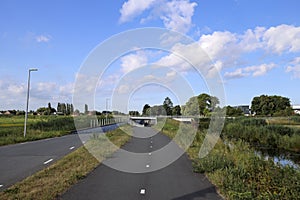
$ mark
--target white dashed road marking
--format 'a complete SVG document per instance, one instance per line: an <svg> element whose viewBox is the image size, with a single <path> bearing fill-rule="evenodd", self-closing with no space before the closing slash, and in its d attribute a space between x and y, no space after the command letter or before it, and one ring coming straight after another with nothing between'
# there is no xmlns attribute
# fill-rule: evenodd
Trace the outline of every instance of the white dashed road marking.
<svg viewBox="0 0 300 200"><path fill-rule="evenodd" d="M0 188L4 186L2 185L0 185Z"/></svg>
<svg viewBox="0 0 300 200"><path fill-rule="evenodd" d="M141 189L140 192L140 194L144 195L146 192L146 190L145 189Z"/></svg>
<svg viewBox="0 0 300 200"><path fill-rule="evenodd" d="M150 151L149 155L153 154L151 153Z"/></svg>
<svg viewBox="0 0 300 200"><path fill-rule="evenodd" d="M73 145L72 147L68 148L71 150L75 148Z"/></svg>
<svg viewBox="0 0 300 200"><path fill-rule="evenodd" d="M50 159L44 162L45 165L51 162L52 161L54 160L52 159Z"/></svg>

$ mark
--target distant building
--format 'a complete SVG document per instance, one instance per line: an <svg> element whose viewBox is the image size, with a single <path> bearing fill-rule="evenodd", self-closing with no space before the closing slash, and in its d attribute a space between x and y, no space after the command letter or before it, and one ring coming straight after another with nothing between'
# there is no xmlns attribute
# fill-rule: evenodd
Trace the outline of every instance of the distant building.
<svg viewBox="0 0 300 200"><path fill-rule="evenodd" d="M293 111L297 114L300 114L300 105L292 105L292 107Z"/></svg>
<svg viewBox="0 0 300 200"><path fill-rule="evenodd" d="M250 115L251 114L251 110L249 105L238 105L240 106L235 106L235 108L238 108L242 110L245 116L246 115Z"/></svg>

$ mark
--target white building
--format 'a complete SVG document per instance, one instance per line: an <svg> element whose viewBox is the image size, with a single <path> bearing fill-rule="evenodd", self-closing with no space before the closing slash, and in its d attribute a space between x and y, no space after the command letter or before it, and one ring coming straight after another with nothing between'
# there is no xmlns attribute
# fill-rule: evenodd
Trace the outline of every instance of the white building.
<svg viewBox="0 0 300 200"><path fill-rule="evenodd" d="M292 107L293 111L297 114L300 114L300 105L292 105Z"/></svg>

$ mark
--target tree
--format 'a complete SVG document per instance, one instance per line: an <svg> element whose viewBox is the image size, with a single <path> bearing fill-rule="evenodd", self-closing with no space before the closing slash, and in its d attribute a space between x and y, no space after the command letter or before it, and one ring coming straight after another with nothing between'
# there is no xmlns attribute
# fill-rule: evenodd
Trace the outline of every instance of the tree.
<svg viewBox="0 0 300 200"><path fill-rule="evenodd" d="M217 97L211 96L205 93L198 95L199 109L200 115L206 115L210 112L215 108L218 103L219 105L219 101Z"/></svg>
<svg viewBox="0 0 300 200"><path fill-rule="evenodd" d="M173 104L170 98L168 97L166 97L163 103L163 108L164 108L167 115L172 115L172 112Z"/></svg>
<svg viewBox="0 0 300 200"><path fill-rule="evenodd" d="M38 108L36 112L41 115L46 115L47 113L48 108L44 107L39 107L41 108Z"/></svg>
<svg viewBox="0 0 300 200"><path fill-rule="evenodd" d="M142 111L142 115L145 116L149 116L150 115L149 110L151 108L149 104L145 104Z"/></svg>
<svg viewBox="0 0 300 200"><path fill-rule="evenodd" d="M66 104L65 103L61 103L61 111L65 116L66 112Z"/></svg>
<svg viewBox="0 0 300 200"><path fill-rule="evenodd" d="M138 111L129 111L129 115L132 116L139 116L140 115Z"/></svg>
<svg viewBox="0 0 300 200"><path fill-rule="evenodd" d="M232 117L243 116L243 111L239 108L234 107L230 106L227 106L226 109L226 116Z"/></svg>
<svg viewBox="0 0 300 200"><path fill-rule="evenodd" d="M205 93L204 93L197 96L191 97L186 104L184 109L184 113L182 114L189 116L201 115L208 116L210 112L211 112L217 107L215 106L219 104L219 100L217 97L211 96Z"/></svg>
<svg viewBox="0 0 300 200"><path fill-rule="evenodd" d="M251 109L253 113L257 115L268 116L287 116L292 114L292 109L289 98L284 97L275 95L271 96L266 95L262 95L258 97L254 97L251 103Z"/></svg>
<svg viewBox="0 0 300 200"><path fill-rule="evenodd" d="M182 113L186 116L192 116L199 115L199 105L197 96L193 96L195 97L191 97L188 101L184 107L184 112Z"/></svg>
<svg viewBox="0 0 300 200"><path fill-rule="evenodd" d="M89 110L88 111L88 106L89 105L85 104L84 109L84 113L87 114L88 114Z"/></svg>
<svg viewBox="0 0 300 200"><path fill-rule="evenodd" d="M180 116L181 114L181 107L179 105L175 105L177 106L173 107L172 111L172 115L176 116Z"/></svg>
<svg viewBox="0 0 300 200"><path fill-rule="evenodd" d="M62 112L61 107L61 105L58 101L57 108L57 112Z"/></svg>

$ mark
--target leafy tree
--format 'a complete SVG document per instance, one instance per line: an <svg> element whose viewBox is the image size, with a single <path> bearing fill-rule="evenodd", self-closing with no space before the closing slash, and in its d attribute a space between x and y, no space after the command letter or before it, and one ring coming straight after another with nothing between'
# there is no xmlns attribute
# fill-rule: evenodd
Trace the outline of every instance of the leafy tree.
<svg viewBox="0 0 300 200"><path fill-rule="evenodd" d="M258 97L254 97L251 103L251 111L257 115L268 116L287 116L292 114L292 110L289 98L284 97L275 95L271 96L266 95L262 95Z"/></svg>
<svg viewBox="0 0 300 200"><path fill-rule="evenodd" d="M61 105L61 111L65 116L66 112L66 105L67 104L63 103Z"/></svg>
<svg viewBox="0 0 300 200"><path fill-rule="evenodd" d="M243 111L239 108L234 107L230 106L227 106L226 109L226 115L231 117L242 116L243 116Z"/></svg>
<svg viewBox="0 0 300 200"><path fill-rule="evenodd" d="M211 96L205 93L198 95L199 109L200 115L205 115L205 116L216 107L217 104L219 104L219 101L217 97Z"/></svg>
<svg viewBox="0 0 300 200"><path fill-rule="evenodd" d="M142 111L142 115L144 116L148 116L150 114L149 111L150 107L151 108L149 104L145 104Z"/></svg>
<svg viewBox="0 0 300 200"><path fill-rule="evenodd" d="M38 108L36 112L41 115L43 115L47 114L47 112L48 108L44 107L39 107L41 108Z"/></svg>
<svg viewBox="0 0 300 200"><path fill-rule="evenodd" d="M141 114L137 111L129 111L129 115L132 116L139 116Z"/></svg>
<svg viewBox="0 0 300 200"><path fill-rule="evenodd" d="M172 115L179 116L181 115L181 107L179 105L175 105L177 106L173 107L172 111Z"/></svg>
<svg viewBox="0 0 300 200"><path fill-rule="evenodd" d="M197 96L191 97L186 104L184 108L184 115L191 116L200 115L198 114L206 116L210 114L209 113L215 109L217 104L219 104L219 101L217 97L211 96L207 94L204 93Z"/></svg>
<svg viewBox="0 0 300 200"><path fill-rule="evenodd" d="M166 97L163 103L163 107L165 110L167 115L172 115L172 112L173 104L170 98L168 97Z"/></svg>
<svg viewBox="0 0 300 200"><path fill-rule="evenodd" d="M85 104L84 109L84 113L87 114L88 114L89 110L88 111L88 106L89 105Z"/></svg>
<svg viewBox="0 0 300 200"><path fill-rule="evenodd" d="M166 112L163 106L164 105L156 105L151 107L147 110L147 111L149 115L155 115L157 116L162 115L166 115Z"/></svg>
<svg viewBox="0 0 300 200"><path fill-rule="evenodd" d="M192 116L199 115L199 105L198 101L197 96L193 96L195 97L191 97L188 101L185 106L184 113L184 115L188 116Z"/></svg>

